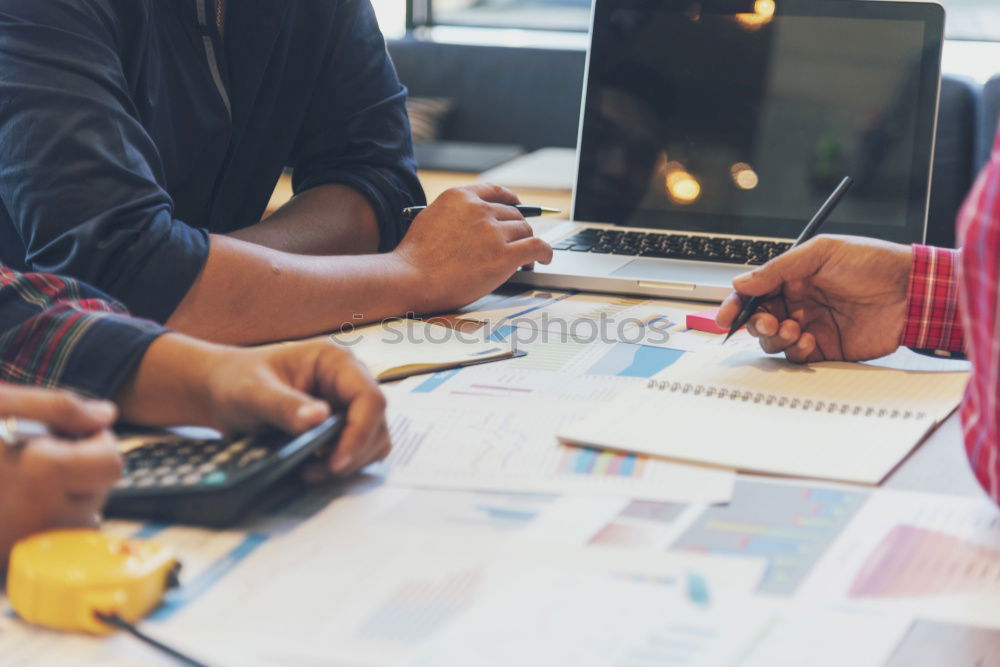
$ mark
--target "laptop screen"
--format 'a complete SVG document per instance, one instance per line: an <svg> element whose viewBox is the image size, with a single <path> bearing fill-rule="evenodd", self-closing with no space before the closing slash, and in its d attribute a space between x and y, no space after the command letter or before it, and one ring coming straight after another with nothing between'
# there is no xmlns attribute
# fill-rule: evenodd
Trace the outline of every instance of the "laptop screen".
<svg viewBox="0 0 1000 667"><path fill-rule="evenodd" d="M824 0L596 0L574 202L575 220L647 227L793 238L846 174L856 182L822 231L873 236L907 243L923 240L938 91L943 12L937 4Z"/></svg>

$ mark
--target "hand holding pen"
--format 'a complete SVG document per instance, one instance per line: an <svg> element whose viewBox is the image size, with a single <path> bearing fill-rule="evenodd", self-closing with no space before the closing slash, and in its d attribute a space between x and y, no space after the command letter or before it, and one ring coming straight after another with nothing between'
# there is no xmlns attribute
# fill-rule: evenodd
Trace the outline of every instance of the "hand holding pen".
<svg viewBox="0 0 1000 667"><path fill-rule="evenodd" d="M849 176L845 176L829 197L822 205L800 234L789 250L793 249L812 238L834 210L853 183L853 179ZM729 340L738 330L744 326L763 303L763 297L753 296L747 300L732 322L728 333L723 343Z"/></svg>
<svg viewBox="0 0 1000 667"><path fill-rule="evenodd" d="M524 218L538 217L544 214L554 214L562 212L558 209L534 205L527 205L517 204L512 207L517 209ZM411 220L428 208L425 206L413 206L402 209L401 215L404 219Z"/></svg>
<svg viewBox="0 0 1000 667"><path fill-rule="evenodd" d="M857 361L882 357L899 348L908 311L908 288L916 250L913 246L864 237L832 235L815 238L734 279L735 292L724 301L717 318L718 326L728 329L749 297L757 297L762 306L751 316L746 328L766 353L782 353L791 361L799 363L822 361Z"/></svg>

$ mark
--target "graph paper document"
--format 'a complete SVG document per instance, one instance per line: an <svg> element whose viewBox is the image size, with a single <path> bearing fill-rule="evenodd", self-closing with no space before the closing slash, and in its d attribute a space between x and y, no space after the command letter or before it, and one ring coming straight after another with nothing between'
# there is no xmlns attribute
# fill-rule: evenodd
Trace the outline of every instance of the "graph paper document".
<svg viewBox="0 0 1000 667"><path fill-rule="evenodd" d="M435 395L392 395L389 412L394 449L381 468L390 483L418 487L549 493L573 493L685 502L725 502L730 498L735 475L731 470L672 463L643 456L560 445L555 436L559 428L591 410L594 403L582 400L538 401L452 395L445 402Z"/></svg>
<svg viewBox="0 0 1000 667"><path fill-rule="evenodd" d="M732 353L722 350L689 355L648 381L637 383L596 414L562 429L558 435L566 442L727 466L750 471L874 484L884 478L926 434L953 411L960 401L968 378L968 373L901 371L860 364L836 363L797 365L745 348Z"/></svg>

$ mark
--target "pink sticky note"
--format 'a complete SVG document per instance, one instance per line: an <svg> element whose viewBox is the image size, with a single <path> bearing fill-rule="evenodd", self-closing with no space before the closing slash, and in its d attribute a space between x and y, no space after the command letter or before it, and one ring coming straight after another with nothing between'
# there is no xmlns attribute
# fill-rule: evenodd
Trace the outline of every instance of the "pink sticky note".
<svg viewBox="0 0 1000 667"><path fill-rule="evenodd" d="M728 331L719 327L714 321L720 309L716 308L696 313L688 314L686 318L686 324L689 329L715 334L726 334Z"/></svg>

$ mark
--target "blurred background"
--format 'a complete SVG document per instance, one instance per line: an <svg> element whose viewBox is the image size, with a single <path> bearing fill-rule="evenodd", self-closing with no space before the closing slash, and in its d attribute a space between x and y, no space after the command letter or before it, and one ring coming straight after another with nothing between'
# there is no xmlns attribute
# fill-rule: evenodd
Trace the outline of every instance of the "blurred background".
<svg viewBox="0 0 1000 667"><path fill-rule="evenodd" d="M413 27L450 26L545 30L583 33L587 31L590 11L590 0L408 0L412 7ZM948 14L947 38L954 40L1000 41L1000 0L940 0ZM383 29L388 37L401 37L406 31L407 0L373 0Z"/></svg>

